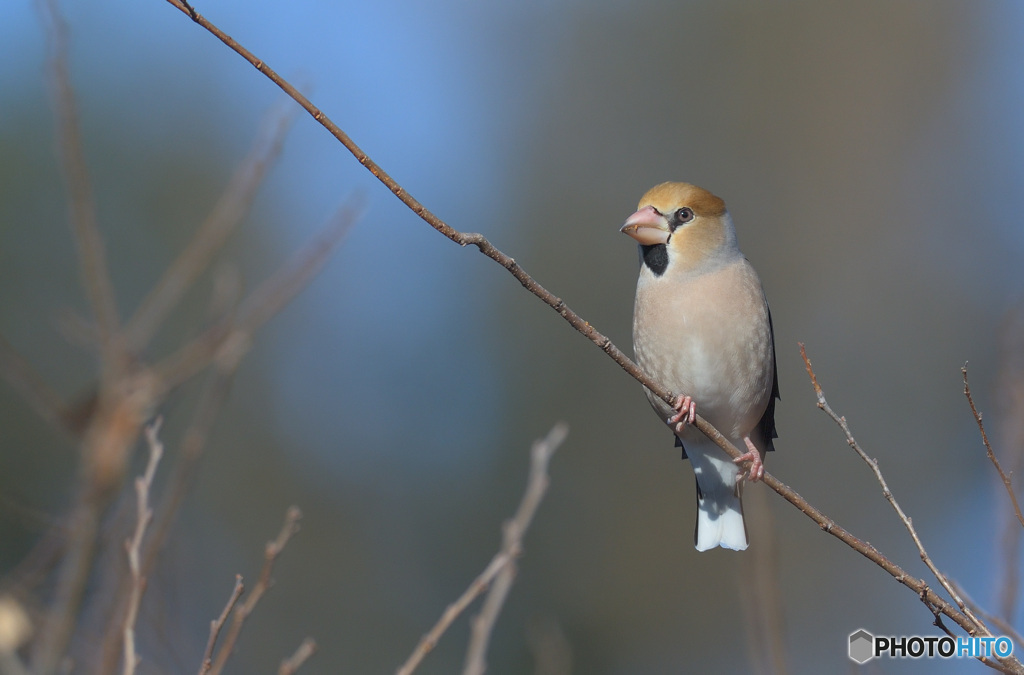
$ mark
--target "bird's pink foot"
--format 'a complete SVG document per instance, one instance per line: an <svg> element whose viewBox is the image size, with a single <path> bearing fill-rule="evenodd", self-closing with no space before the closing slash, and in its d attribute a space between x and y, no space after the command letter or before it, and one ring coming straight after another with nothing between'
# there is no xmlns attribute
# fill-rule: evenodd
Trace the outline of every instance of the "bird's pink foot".
<svg viewBox="0 0 1024 675"><path fill-rule="evenodd" d="M680 433L687 424L693 424L696 416L695 408L695 404L690 396L684 396L680 395L676 400L673 407L677 413L667 419L667 423L673 428L675 432Z"/></svg>
<svg viewBox="0 0 1024 675"><path fill-rule="evenodd" d="M751 463L748 469L746 477L752 482L756 482L762 479L765 471L762 458L760 453L748 436L743 438L748 450L749 451L732 461L737 464L741 464L748 461ZM739 481L744 478L743 474L739 473Z"/></svg>

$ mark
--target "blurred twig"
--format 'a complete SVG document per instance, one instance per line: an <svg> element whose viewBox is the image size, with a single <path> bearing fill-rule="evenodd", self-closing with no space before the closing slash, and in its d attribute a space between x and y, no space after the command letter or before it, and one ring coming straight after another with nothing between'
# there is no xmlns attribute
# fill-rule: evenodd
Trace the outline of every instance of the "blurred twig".
<svg viewBox="0 0 1024 675"><path fill-rule="evenodd" d="M246 297L233 315L215 323L200 335L155 366L156 375L169 386L174 386L204 370L212 363L219 362L230 368L248 348L254 332L280 311L310 282L343 239L361 214L363 201L357 196L342 205L328 223L324 230L294 254L273 274Z"/></svg>
<svg viewBox="0 0 1024 675"><path fill-rule="evenodd" d="M30 667L38 675L48 675L55 672L69 645L95 556L100 521L113 487L119 483L125 459L149 408L148 391L142 371L127 372L131 365L119 336L119 321L103 245L96 221L96 210L83 151L74 94L69 75L67 30L54 0L39 0L38 4L49 43L51 71L50 82L53 92L59 155L69 197L71 227L76 240L82 281L99 336L100 376L97 412L83 436L82 457L73 505L68 521L69 538L56 577L52 600L40 625L32 649Z"/></svg>
<svg viewBox="0 0 1024 675"><path fill-rule="evenodd" d="M136 527L133 536L125 542L131 578L131 589L124 626L124 639L123 675L133 675L139 660L135 648L135 627L138 610L147 580L140 569L140 552L142 541L153 514L149 504L149 496L157 466L163 454L163 446L158 437L162 421L159 417L144 430L150 452L149 459L144 474L135 480L137 499Z"/></svg>
<svg viewBox="0 0 1024 675"><path fill-rule="evenodd" d="M522 540L549 485L548 466L551 456L564 441L568 432L568 427L564 422L555 425L545 438L535 441L532 447L530 471L527 487L521 503L514 517L504 524L502 552L509 556L509 561L498 574L484 601L479 615L471 621L471 639L468 647L463 675L482 675L486 669L485 659L492 632L517 571L516 561L522 550Z"/></svg>
<svg viewBox="0 0 1024 675"><path fill-rule="evenodd" d="M747 645L751 675L784 675L789 672L786 655L784 600L780 593L778 544L779 538L774 517L769 506L767 493L760 488L744 491L745 511L749 529L755 533L751 546L738 562L737 587L743 590L739 595L747 626Z"/></svg>
<svg viewBox="0 0 1024 675"><path fill-rule="evenodd" d="M215 647L222 629L244 590L243 578L240 574L236 574L235 584L227 602L222 612L217 619L212 621L207 644L199 670L199 675L206 675L212 666L212 660Z"/></svg>
<svg viewBox="0 0 1024 675"><path fill-rule="evenodd" d="M231 180L211 212L183 250L167 269L128 322L124 331L130 344L138 350L150 342L166 315L178 304L185 293L202 273L209 267L212 257L223 247L232 233L248 213L265 176L282 149L285 136L294 117L291 107L282 104L269 113L263 125L267 128L254 143L248 155L235 172Z"/></svg>
<svg viewBox="0 0 1024 675"><path fill-rule="evenodd" d="M301 512L298 507L292 506L286 512L284 524L276 538L265 545L264 563L260 576L248 597L233 610L231 624L209 668L199 671L209 675L220 675L234 648L244 623L270 586L274 563L290 539L299 529L298 523L301 517ZM211 644L217 639L211 630ZM205 668L206 658L202 667Z"/></svg>
<svg viewBox="0 0 1024 675"><path fill-rule="evenodd" d="M1008 468L1007 473L1011 478L1024 470L1024 300L1008 310L999 331L999 373L996 398L1000 422L998 426L999 443L1003 449L1004 461ZM1021 574L1021 542L1024 531L1015 517L1008 517L1006 508L998 508L1001 533L1000 540L1002 567L1000 571L1001 582L994 585L998 592L999 614L1005 622L1013 623L1016 616Z"/></svg>
<svg viewBox="0 0 1024 675"><path fill-rule="evenodd" d="M205 451L207 438L229 392L235 373L257 330L285 306L309 283L343 239L361 212L361 201L354 199L342 205L323 231L298 251L236 307L231 306L207 331L154 367L157 379L168 388L212 366L212 371L202 390L191 422L184 433L178 458L165 495L157 509L154 525L142 556L143 574L149 573L176 517L180 505L194 481L199 462ZM110 663L117 645L109 639L101 651L100 664ZM128 593L126 582L116 592L119 598ZM120 617L113 615L108 623L117 623Z"/></svg>
<svg viewBox="0 0 1024 675"><path fill-rule="evenodd" d="M115 297L106 262L105 251L96 220L96 209L82 145L77 109L69 72L67 29L54 0L38 0L50 45L52 75L50 80L55 102L59 154L69 195L70 219L78 247L83 285L97 324L105 364L111 366L120 355L113 341L119 326Z"/></svg>
<svg viewBox="0 0 1024 675"><path fill-rule="evenodd" d="M491 631L515 574L515 561L522 553L522 539L546 490L549 481L547 469L551 456L566 437L569 429L565 423L557 423L545 438L535 442L531 452L531 465L527 487L515 516L504 524L502 547L487 566L458 599L447 607L438 621L423 637L404 664L396 670L396 675L410 675L434 647L447 629L477 597L491 588L480 615L474 619L471 640L468 651L465 673L482 673L485 654Z"/></svg>
<svg viewBox="0 0 1024 675"><path fill-rule="evenodd" d="M958 592L964 599L967 604L973 608L975 612L981 615L999 629L1004 635L1009 637L1017 643L1017 648L1024 646L1024 637L1008 622L998 616L991 614L979 606L959 584L951 580Z"/></svg>
<svg viewBox="0 0 1024 675"><path fill-rule="evenodd" d="M527 627L527 642L534 661L534 675L572 675L572 648L558 621L550 617L545 618L536 618L530 621Z"/></svg>
<svg viewBox="0 0 1024 675"><path fill-rule="evenodd" d="M281 662L278 671L278 675L293 675L302 665L307 660L316 652L317 646L315 641L311 638L307 637L300 645L292 655Z"/></svg>
<svg viewBox="0 0 1024 675"><path fill-rule="evenodd" d="M272 113L264 137L256 142L213 211L123 328L120 323L84 157L68 66L67 32L54 0L38 0L51 48L52 77L61 163L68 188L72 229L76 238L83 283L93 317L75 322L75 334L99 348L99 378L94 392L88 396L82 414L68 408L6 341L0 338L0 375L15 387L44 420L81 440L80 463L69 514L55 531L64 534L59 548L48 533L39 544L39 553L60 552L51 594L31 646L31 667L36 675L52 675L68 654L102 544L99 533L105 513L122 486L129 461L144 423L173 389L212 365L214 371L196 416L185 437L182 457L149 535L132 548L132 575L108 575L117 589L99 588L90 601L93 608L110 598L101 644L93 653L98 672L111 672L122 650L130 650L121 627L133 625L140 580L145 580L192 478L207 435L232 381L233 375L259 327L282 309L317 273L357 216L357 207L346 203L323 233L204 333L153 367L137 356L154 336L168 312L176 306L246 214L271 162L278 156L291 113L281 109Z"/></svg>
<svg viewBox="0 0 1024 675"><path fill-rule="evenodd" d="M60 398L4 337L0 335L0 377L7 381L23 398L43 421L53 428L60 430L67 430L65 405Z"/></svg>

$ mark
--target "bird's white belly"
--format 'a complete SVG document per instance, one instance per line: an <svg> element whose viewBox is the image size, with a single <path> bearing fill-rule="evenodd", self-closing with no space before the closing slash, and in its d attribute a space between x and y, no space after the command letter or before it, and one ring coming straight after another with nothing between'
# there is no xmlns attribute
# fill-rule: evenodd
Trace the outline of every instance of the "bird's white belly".
<svg viewBox="0 0 1024 675"><path fill-rule="evenodd" d="M758 283L751 285L745 275L754 272L746 264L718 272L716 293L721 294L723 284L729 293L727 302L711 302L702 277L688 283L683 292L664 293L665 289L656 287L663 279L642 279L637 294L634 322L634 345L638 363L644 371L675 393L693 396L699 414L734 441L750 433L764 412L770 398L772 371L772 342L765 303ZM649 395L652 404L663 419L671 414L671 408L658 398Z"/></svg>

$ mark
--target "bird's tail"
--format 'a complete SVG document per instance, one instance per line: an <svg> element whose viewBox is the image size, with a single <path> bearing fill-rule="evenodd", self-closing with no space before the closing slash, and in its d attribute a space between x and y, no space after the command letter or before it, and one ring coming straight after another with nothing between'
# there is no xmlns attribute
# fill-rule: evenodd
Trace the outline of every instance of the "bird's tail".
<svg viewBox="0 0 1024 675"><path fill-rule="evenodd" d="M737 483L739 468L716 446L695 445L687 443L687 452L696 474L698 507L695 537L695 545L698 551L704 551L718 546L735 550L746 550L748 543L740 491L741 484Z"/></svg>

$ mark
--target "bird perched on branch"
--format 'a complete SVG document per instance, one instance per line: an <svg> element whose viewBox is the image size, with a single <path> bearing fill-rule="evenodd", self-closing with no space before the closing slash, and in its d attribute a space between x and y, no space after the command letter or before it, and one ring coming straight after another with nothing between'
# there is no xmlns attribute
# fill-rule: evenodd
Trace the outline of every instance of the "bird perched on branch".
<svg viewBox="0 0 1024 675"><path fill-rule="evenodd" d="M779 397L771 316L758 275L738 248L734 226L722 200L706 190L687 183L667 182L650 189L641 199L637 210L620 229L639 243L641 263L634 308L633 339L637 363L646 374L679 395L672 407L647 390L647 396L656 413L669 424L696 474L698 510L694 545L700 552L718 546L736 550L747 549L748 541L743 517L741 493L744 476L739 465L750 462L745 476L755 482L764 475L763 453L773 449L775 400ZM745 454L735 461L692 425L697 411Z"/></svg>

